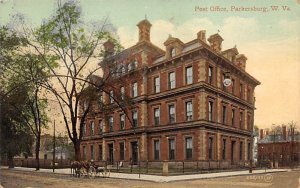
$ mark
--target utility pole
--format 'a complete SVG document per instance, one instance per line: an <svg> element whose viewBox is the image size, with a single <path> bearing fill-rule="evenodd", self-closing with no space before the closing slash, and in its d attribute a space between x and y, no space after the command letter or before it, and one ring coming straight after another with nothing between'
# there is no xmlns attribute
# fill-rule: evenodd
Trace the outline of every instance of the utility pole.
<svg viewBox="0 0 300 188"><path fill-rule="evenodd" d="M53 168L53 174L55 170L55 119L54 121L54 125L53 138L53 162L52 160Z"/></svg>

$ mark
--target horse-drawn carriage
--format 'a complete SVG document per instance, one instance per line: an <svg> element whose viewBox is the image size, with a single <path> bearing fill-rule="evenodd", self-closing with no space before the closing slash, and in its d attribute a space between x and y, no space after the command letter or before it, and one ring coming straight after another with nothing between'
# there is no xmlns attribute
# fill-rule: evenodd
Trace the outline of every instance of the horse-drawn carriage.
<svg viewBox="0 0 300 188"><path fill-rule="evenodd" d="M78 177L83 176L90 177L88 178L93 178L97 176L108 177L110 176L110 171L108 167L106 165L102 167L96 164L92 161L91 162L85 161L75 161L71 163L71 175Z"/></svg>

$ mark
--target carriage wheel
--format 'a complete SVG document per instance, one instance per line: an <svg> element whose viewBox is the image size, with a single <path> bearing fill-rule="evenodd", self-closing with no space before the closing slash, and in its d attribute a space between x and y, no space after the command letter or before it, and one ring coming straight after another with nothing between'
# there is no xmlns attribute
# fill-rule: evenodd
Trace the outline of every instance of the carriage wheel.
<svg viewBox="0 0 300 188"><path fill-rule="evenodd" d="M110 170L108 169L104 169L104 171L102 173L103 177L109 177L110 175Z"/></svg>
<svg viewBox="0 0 300 188"><path fill-rule="evenodd" d="M80 175L80 176L87 175L87 172L85 168L83 167L81 167L79 171Z"/></svg>
<svg viewBox="0 0 300 188"><path fill-rule="evenodd" d="M96 174L96 169L92 166L91 166L88 171L88 177L91 178L95 178Z"/></svg>

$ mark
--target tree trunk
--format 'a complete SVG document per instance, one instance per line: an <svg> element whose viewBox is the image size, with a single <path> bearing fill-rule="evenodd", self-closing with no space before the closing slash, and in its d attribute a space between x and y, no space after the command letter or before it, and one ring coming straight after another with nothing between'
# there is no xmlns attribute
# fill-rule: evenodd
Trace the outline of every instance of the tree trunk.
<svg viewBox="0 0 300 188"><path fill-rule="evenodd" d="M13 156L10 156L9 154L8 159L8 167L10 168L14 168Z"/></svg>
<svg viewBox="0 0 300 188"><path fill-rule="evenodd" d="M39 170L40 168L39 154L40 148L40 138L38 135L36 142L35 155L36 153L36 170Z"/></svg>
<svg viewBox="0 0 300 188"><path fill-rule="evenodd" d="M80 143L77 139L74 143L73 141L74 145L75 155L75 160L77 161L81 161L80 147Z"/></svg>

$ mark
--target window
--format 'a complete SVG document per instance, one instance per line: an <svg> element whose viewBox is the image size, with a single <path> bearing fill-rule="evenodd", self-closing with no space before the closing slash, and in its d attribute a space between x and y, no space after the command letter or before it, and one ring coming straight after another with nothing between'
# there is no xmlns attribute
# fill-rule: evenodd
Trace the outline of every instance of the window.
<svg viewBox="0 0 300 188"><path fill-rule="evenodd" d="M120 160L124 160L125 158L125 146L124 142L120 142L122 143L119 143L120 151L119 149L120 153Z"/></svg>
<svg viewBox="0 0 300 188"><path fill-rule="evenodd" d="M171 48L170 53L171 57L174 57L176 54L176 49L175 48Z"/></svg>
<svg viewBox="0 0 300 188"><path fill-rule="evenodd" d="M160 92L160 77L155 77L154 80L154 92L156 93Z"/></svg>
<svg viewBox="0 0 300 188"><path fill-rule="evenodd" d="M86 146L83 146L83 160L86 160Z"/></svg>
<svg viewBox="0 0 300 188"><path fill-rule="evenodd" d="M191 121L193 118L193 108L192 101L188 101L187 103L186 101L186 120Z"/></svg>
<svg viewBox="0 0 300 188"><path fill-rule="evenodd" d="M159 160L160 156L160 141L158 140L154 140L154 160Z"/></svg>
<svg viewBox="0 0 300 188"><path fill-rule="evenodd" d="M120 129L123 130L125 129L125 114L120 114Z"/></svg>
<svg viewBox="0 0 300 188"><path fill-rule="evenodd" d="M250 159L251 155L250 157L251 147L251 143L249 141L248 146L247 159L250 160Z"/></svg>
<svg viewBox="0 0 300 188"><path fill-rule="evenodd" d="M137 97L138 95L138 87L137 82L134 82L132 86L132 97Z"/></svg>
<svg viewBox="0 0 300 188"><path fill-rule="evenodd" d="M94 160L94 145L90 145L90 150L91 156L91 160Z"/></svg>
<svg viewBox="0 0 300 188"><path fill-rule="evenodd" d="M189 137L185 138L185 150L186 150L185 152L186 156L185 156L187 160L193 159L192 158L193 148L192 137Z"/></svg>
<svg viewBox="0 0 300 188"><path fill-rule="evenodd" d="M120 89L121 99L124 100L125 96L125 88L122 86Z"/></svg>
<svg viewBox="0 0 300 188"><path fill-rule="evenodd" d="M103 160L103 156L102 145L99 145L99 160Z"/></svg>
<svg viewBox="0 0 300 188"><path fill-rule="evenodd" d="M174 160L175 158L175 141L176 140L172 139L167 140L169 141L169 160Z"/></svg>
<svg viewBox="0 0 300 188"><path fill-rule="evenodd" d="M223 124L227 124L227 107L225 106L223 106L222 113L222 122Z"/></svg>
<svg viewBox="0 0 300 188"><path fill-rule="evenodd" d="M83 131L82 129L83 133L82 131L84 137L86 134L86 124L84 122L83 127Z"/></svg>
<svg viewBox="0 0 300 188"><path fill-rule="evenodd" d="M243 111L240 111L240 114L239 123L241 129L243 127L244 115Z"/></svg>
<svg viewBox="0 0 300 188"><path fill-rule="evenodd" d="M187 67L186 70L186 84L192 84L193 80L193 72L192 67Z"/></svg>
<svg viewBox="0 0 300 188"><path fill-rule="evenodd" d="M103 121L101 120L99 120L99 133L102 133L103 131Z"/></svg>
<svg viewBox="0 0 300 188"><path fill-rule="evenodd" d="M243 142L240 142L240 151L239 156L240 160L243 160Z"/></svg>
<svg viewBox="0 0 300 188"><path fill-rule="evenodd" d="M103 96L101 94L99 97L99 102L98 100L99 104L99 109L102 109L103 105Z"/></svg>
<svg viewBox="0 0 300 188"><path fill-rule="evenodd" d="M251 117L249 113L247 116L247 129L250 130L251 130L251 118L250 120Z"/></svg>
<svg viewBox="0 0 300 188"><path fill-rule="evenodd" d="M223 143L222 154L222 159L225 160L226 160L226 139L223 139Z"/></svg>
<svg viewBox="0 0 300 188"><path fill-rule="evenodd" d="M209 101L209 106L208 109L209 107L208 114L209 112L208 116L208 120L210 121L213 121L213 102L211 101Z"/></svg>
<svg viewBox="0 0 300 188"><path fill-rule="evenodd" d="M136 59L133 63L133 69L136 69L138 67L138 63Z"/></svg>
<svg viewBox="0 0 300 188"><path fill-rule="evenodd" d="M247 99L249 102L253 102L251 100L251 90L252 89L248 88L247 95Z"/></svg>
<svg viewBox="0 0 300 188"><path fill-rule="evenodd" d="M232 123L232 126L235 126L235 109L232 109L232 115L231 119Z"/></svg>
<svg viewBox="0 0 300 188"><path fill-rule="evenodd" d="M169 105L169 121L170 123L174 123L176 121L175 118L175 107L172 103L172 105Z"/></svg>
<svg viewBox="0 0 300 188"><path fill-rule="evenodd" d="M94 135L95 132L94 121L91 121L90 124L90 135Z"/></svg>
<svg viewBox="0 0 300 188"><path fill-rule="evenodd" d="M213 138L211 137L209 137L208 150L209 148L209 160L212 160L213 158Z"/></svg>
<svg viewBox="0 0 300 188"><path fill-rule="evenodd" d="M113 131L113 117L111 115L109 118L109 132Z"/></svg>
<svg viewBox="0 0 300 188"><path fill-rule="evenodd" d="M176 86L175 76L175 72L171 72L170 74L169 72L169 89L174 89Z"/></svg>
<svg viewBox="0 0 300 188"><path fill-rule="evenodd" d="M138 125L138 115L137 111L133 111L132 114L133 123L133 127L136 128Z"/></svg>
<svg viewBox="0 0 300 188"><path fill-rule="evenodd" d="M132 70L132 64L130 62L127 66L128 72Z"/></svg>
<svg viewBox="0 0 300 188"><path fill-rule="evenodd" d="M213 68L214 67L210 66L208 68L208 83L211 84L213 83Z"/></svg>
<svg viewBox="0 0 300 188"><path fill-rule="evenodd" d="M243 89L243 84L240 84L240 86L239 90L240 88L239 92L240 98L243 98L243 93L244 87Z"/></svg>
<svg viewBox="0 0 300 188"><path fill-rule="evenodd" d="M232 94L235 94L235 81L236 80L232 79Z"/></svg>
<svg viewBox="0 0 300 188"><path fill-rule="evenodd" d="M221 82L223 90L226 91L227 90L225 85L223 83L226 78L226 76L224 72L223 75L221 76L223 76L222 80L222 84Z"/></svg>
<svg viewBox="0 0 300 188"><path fill-rule="evenodd" d="M114 93L112 89L110 92L110 103L113 103L114 101L113 96L114 98Z"/></svg>
<svg viewBox="0 0 300 188"><path fill-rule="evenodd" d="M126 70L124 66L122 66L121 69L121 73L124 74L126 73Z"/></svg>
<svg viewBox="0 0 300 188"><path fill-rule="evenodd" d="M160 109L159 108L155 108L154 111L154 125L156 125L156 126L160 124Z"/></svg>

